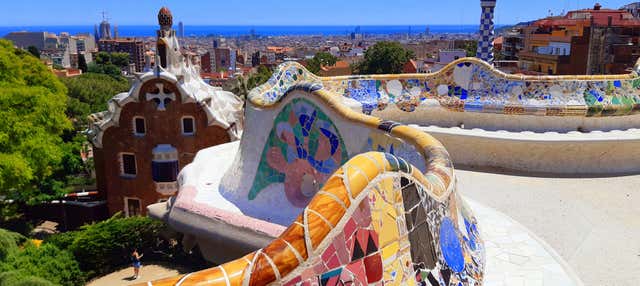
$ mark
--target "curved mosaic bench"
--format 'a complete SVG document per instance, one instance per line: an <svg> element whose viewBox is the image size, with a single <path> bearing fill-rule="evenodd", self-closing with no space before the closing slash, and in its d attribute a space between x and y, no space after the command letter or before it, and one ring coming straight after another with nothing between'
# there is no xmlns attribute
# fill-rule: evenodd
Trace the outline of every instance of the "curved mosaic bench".
<svg viewBox="0 0 640 286"><path fill-rule="evenodd" d="M373 75L318 78L296 62L288 62L279 66L275 76L266 84L252 91L249 96L251 101L263 105L271 105L278 101L288 88L300 82L313 82L340 97L344 103L364 113L409 124L432 125L447 127L466 125L474 128L522 131L551 130L558 131L597 130L605 125L614 125L616 130L627 126L620 119L611 124L603 118L640 114L640 78L637 65L634 72L624 75L568 76L530 76L506 74L475 58L464 58L453 62L436 73L427 74ZM526 121L519 121L517 126L512 126L481 115L505 115L536 116L528 126ZM634 127L640 123L640 115L634 118ZM456 113L445 113L450 119L442 118L443 111L452 111ZM564 117L565 126L558 122L558 117ZM579 117L602 119L586 121ZM545 121L546 116L551 120Z"/></svg>
<svg viewBox="0 0 640 286"><path fill-rule="evenodd" d="M354 112L340 103L332 94L313 84L298 84L287 89L279 102L269 105L247 103L245 130L240 144L232 143L201 151L192 164L182 171L179 179L180 191L177 197L160 211L150 211L154 217L162 218L179 231L195 239L208 236L218 253L234 248L234 239L245 242L267 237L274 239L252 253L212 269L151 283L146 285L193 285L205 283L216 285L341 285L345 283L355 285L482 285L484 266L484 246L479 234L476 220L455 192L455 175L448 153L436 139L414 128ZM232 163L220 155L235 148L237 153ZM222 176L218 167L228 169Z"/></svg>
<svg viewBox="0 0 640 286"><path fill-rule="evenodd" d="M266 247L239 259L208 270L155 282L147 285L197 285L205 282L209 285L267 285L274 282L284 285L345 285L340 283L355 285L413 285L423 281L432 285L481 285L484 260L481 242L472 216L456 206L455 196L444 187L453 184L448 174L435 170L448 168L446 158L432 158L433 173L426 176L404 160L387 153L372 152L356 156L336 172L295 221L282 235ZM439 248L427 246L431 241L414 242L434 234L435 241L439 241ZM435 249L437 258L435 262L429 257ZM416 186L402 190L401 184ZM435 185L431 182L437 178L442 183Z"/></svg>
<svg viewBox="0 0 640 286"><path fill-rule="evenodd" d="M508 75L474 58L464 58L451 63L440 71L432 74L373 75L368 76L316 77L294 61L282 64L268 83L252 91L249 98L252 103L269 106L277 103L288 88L302 82L311 82L321 87L343 104L356 111L407 124L413 124L440 140L453 155L454 162L460 166L495 167L509 170L548 173L592 174L634 173L640 171L640 151L634 145L640 144L640 133L636 132L640 124L640 78L637 67L628 75L570 76L534 76Z"/></svg>

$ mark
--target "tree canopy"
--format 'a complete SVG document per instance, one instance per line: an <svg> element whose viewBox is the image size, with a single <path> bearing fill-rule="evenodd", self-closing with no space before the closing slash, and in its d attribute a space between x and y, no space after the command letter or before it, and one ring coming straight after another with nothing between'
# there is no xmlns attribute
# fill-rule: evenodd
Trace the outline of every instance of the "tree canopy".
<svg viewBox="0 0 640 286"><path fill-rule="evenodd" d="M68 89L68 101L67 116L73 120L77 131L80 131L86 127L87 122L87 118L90 114L106 110L108 101L114 96L119 93L128 91L130 86L127 80L121 77L114 77L104 74L90 73L86 73L76 77L65 78L61 79Z"/></svg>
<svg viewBox="0 0 640 286"><path fill-rule="evenodd" d="M121 76L121 70L127 68L129 64L129 54L125 53L120 53L116 52L112 53L102 52L97 52L94 62L89 64L87 68L88 72L106 74L115 77Z"/></svg>
<svg viewBox="0 0 640 286"><path fill-rule="evenodd" d="M405 64L416 57L412 51L404 49L400 43L394 42L387 42L383 41L377 43L366 51L363 60L355 64L353 70L354 74L394 74L401 73Z"/></svg>
<svg viewBox="0 0 640 286"><path fill-rule="evenodd" d="M251 74L247 77L239 76L231 80L227 81L223 87L224 90L234 93L238 97L245 99L250 91L254 88L267 82L272 75L274 71L264 66L259 66L256 73Z"/></svg>
<svg viewBox="0 0 640 286"><path fill-rule="evenodd" d="M335 65L338 60L338 58L331 54L326 52L318 52L313 58L307 61L307 69L311 72L315 74L318 74L323 66L331 66Z"/></svg>
<svg viewBox="0 0 640 286"><path fill-rule="evenodd" d="M467 41L464 45L464 49L466 50L467 56L468 57L476 57L477 53L478 43L478 41Z"/></svg>
<svg viewBox="0 0 640 286"><path fill-rule="evenodd" d="M51 196L57 196L64 191L64 183L56 176L63 167L65 148L62 138L63 133L71 129L71 122L65 115L67 90L57 77L43 64L29 53L19 49L15 49L9 41L0 40L0 86L0 118L4 119L0 127L0 195L16 200L36 202Z"/></svg>

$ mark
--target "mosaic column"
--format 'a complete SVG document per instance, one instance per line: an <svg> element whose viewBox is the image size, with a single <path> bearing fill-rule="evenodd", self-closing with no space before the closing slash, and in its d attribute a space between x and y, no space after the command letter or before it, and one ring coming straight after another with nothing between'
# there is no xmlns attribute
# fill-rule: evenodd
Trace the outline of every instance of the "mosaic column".
<svg viewBox="0 0 640 286"><path fill-rule="evenodd" d="M493 42L495 37L494 30L494 24L493 20L494 16L494 9L496 5L496 0L482 0L481 3L482 11L480 29L480 39L478 43L477 57L493 65L494 56L493 51Z"/></svg>

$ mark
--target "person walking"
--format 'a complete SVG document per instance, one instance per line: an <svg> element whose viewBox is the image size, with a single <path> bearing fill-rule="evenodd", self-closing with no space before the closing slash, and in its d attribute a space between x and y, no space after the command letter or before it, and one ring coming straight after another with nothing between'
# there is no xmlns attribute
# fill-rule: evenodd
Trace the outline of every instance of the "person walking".
<svg viewBox="0 0 640 286"><path fill-rule="evenodd" d="M139 254L137 248L134 248L132 253L131 256L132 261L132 265L134 269L134 274L133 278L134 280L138 278L139 276L139 271L141 267L141 263L140 259L143 257L143 254Z"/></svg>

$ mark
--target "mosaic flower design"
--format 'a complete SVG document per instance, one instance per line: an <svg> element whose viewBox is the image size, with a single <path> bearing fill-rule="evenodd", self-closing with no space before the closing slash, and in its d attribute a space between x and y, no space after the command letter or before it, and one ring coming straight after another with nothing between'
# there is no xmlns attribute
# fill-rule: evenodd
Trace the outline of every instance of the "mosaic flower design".
<svg viewBox="0 0 640 286"><path fill-rule="evenodd" d="M309 101L304 99L294 99L291 103L284 107L275 120L273 129L270 134L260 162L254 183L249 193L249 200L255 199L265 187L275 183L283 183L287 200L294 206L300 208L305 207L321 186L336 169L348 159L345 146L337 129L330 119L319 108Z"/></svg>

